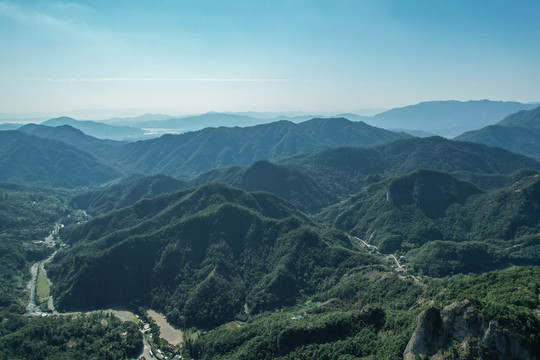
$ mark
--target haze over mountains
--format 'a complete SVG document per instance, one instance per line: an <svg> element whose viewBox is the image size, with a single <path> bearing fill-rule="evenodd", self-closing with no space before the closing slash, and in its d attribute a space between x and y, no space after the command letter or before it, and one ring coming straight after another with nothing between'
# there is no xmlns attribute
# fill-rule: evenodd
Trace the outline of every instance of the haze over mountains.
<svg viewBox="0 0 540 360"><path fill-rule="evenodd" d="M511 114L521 110L531 110L539 104L525 104L517 102L509 102L482 100L480 101L431 101L380 112L369 116L352 113L344 113L323 116L315 114L247 112L239 113L210 112L203 114L176 117L164 114L147 114L133 117L115 118L100 121L78 120L68 117L62 117L46 120L41 125L52 126L69 125L82 131L86 134L99 138L132 141L157 137L167 133L175 134L200 130L209 127L245 127L269 123L281 120L286 120L297 123L311 119L324 117L333 118L343 117L353 121L362 121L374 126L390 130L404 131L414 136L422 137L436 135L447 137L454 137L466 131L476 130L496 123ZM0 130L14 130L20 126L15 122L28 124L28 120L14 118L9 122L0 125Z"/></svg>
<svg viewBox="0 0 540 360"><path fill-rule="evenodd" d="M539 107L493 118L523 104L482 101L423 103L367 118L372 122L417 126L419 131L451 131L449 113L455 114L457 126L499 122L452 140L441 136L418 137L373 126L350 114L345 117L254 121L249 114L210 114L184 119L168 119L162 115L139 118L149 124L177 126L243 122L249 126L217 126L137 141L103 139L139 129L61 118L0 133L0 282L8 295L0 297L0 316L20 322L0 321L0 355L18 352L13 338L38 336L49 332L27 330L43 322L20 320L31 264L57 253L45 266L52 283L51 291L58 311L86 311L120 305L135 306L143 319L148 308L160 311L171 323L187 331L182 350L152 340L153 348L201 359L230 358L262 359L333 358L339 355L390 359L455 354L459 359L470 353L479 358L533 358L540 346L538 331L540 243L540 161L532 157L540 146L533 136L540 125ZM104 339L129 350L117 354L136 353L143 343L135 331L129 341ZM50 249L36 240L45 237L57 221L65 225ZM494 128L505 136L490 144L487 130ZM423 338L430 328L437 328L438 341ZM440 116L426 117L434 108L447 109ZM517 128L525 142L512 141ZM81 124L94 132L94 137L79 129ZM65 329L73 321L53 325Z"/></svg>
<svg viewBox="0 0 540 360"><path fill-rule="evenodd" d="M482 100L480 101L469 101L465 102L455 101L439 101L425 102L400 108L392 109L374 116L370 124L374 126L386 128L396 128L416 130L420 130L447 137L454 137L464 132L476 129L493 124L498 121L511 114L521 110L529 110L539 106L536 104L524 104L517 102L509 102Z"/></svg>
<svg viewBox="0 0 540 360"><path fill-rule="evenodd" d="M511 151L517 153L532 157L536 159L540 159L540 106L531 110L523 110L506 117L494 125L491 125L478 130L467 132L455 138L457 140L470 141L503 148Z"/></svg>

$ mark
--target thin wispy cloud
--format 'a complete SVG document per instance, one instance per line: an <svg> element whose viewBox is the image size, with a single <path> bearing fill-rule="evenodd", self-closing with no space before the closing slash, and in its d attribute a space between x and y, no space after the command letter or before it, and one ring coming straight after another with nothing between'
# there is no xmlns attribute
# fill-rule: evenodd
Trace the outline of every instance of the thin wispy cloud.
<svg viewBox="0 0 540 360"><path fill-rule="evenodd" d="M7 17L20 22L27 23L31 23L39 25L58 27L63 27L63 22L45 13L37 11L25 9L11 2L1 1L0 4L0 15Z"/></svg>
<svg viewBox="0 0 540 360"><path fill-rule="evenodd" d="M80 40L85 40L102 41L110 36L102 31L98 32L90 27L88 23L85 21L86 15L92 13L92 9L86 5L70 2L57 2L39 7L35 6L23 6L15 2L7 1L0 1L0 18L4 17L18 23L21 27L26 28L37 29L36 36L42 36L54 34L65 36Z"/></svg>
<svg viewBox="0 0 540 360"><path fill-rule="evenodd" d="M190 78L168 77L86 77L84 78L46 78L41 80L49 82L232 82L236 83L249 82L285 82L290 79L276 78Z"/></svg>

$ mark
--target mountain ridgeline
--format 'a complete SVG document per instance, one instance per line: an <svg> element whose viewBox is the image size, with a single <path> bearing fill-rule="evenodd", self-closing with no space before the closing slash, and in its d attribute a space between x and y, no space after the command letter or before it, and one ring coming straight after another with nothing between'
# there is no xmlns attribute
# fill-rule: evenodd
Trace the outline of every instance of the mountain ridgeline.
<svg viewBox="0 0 540 360"><path fill-rule="evenodd" d="M276 160L303 153L314 152L337 146L371 146L410 137L406 134L375 128L360 122L354 122L344 119L314 119L299 124L283 121L245 128L211 128L179 135L165 135L157 139L129 143L99 139L86 135L69 125L54 127L42 125L25 125L18 132L1 131L0 154L6 160L2 165L4 170L0 176L0 181L16 182L49 187L65 187L92 186L135 173L182 176L195 175L221 166L232 165L248 165L259 159Z"/></svg>
<svg viewBox="0 0 540 360"><path fill-rule="evenodd" d="M180 351L183 358L212 359L298 359L535 358L540 352L540 275L540 162L501 148L437 137L417 138L341 118L315 119L298 123L282 121L243 128L220 127L129 143L92 137L71 126L24 125L17 131L0 131L0 182L0 226L0 324L0 358L72 358L78 350L87 358L120 359L139 356L143 346L160 347L171 358ZM146 323L146 308L164 313L168 321L184 330L182 350L159 340L157 327L150 323L153 335L141 334L135 323L123 323L104 314L29 318L21 315L28 300L29 266L54 254L45 265L56 307L60 312L133 306ZM484 102L441 102L393 112L398 114L442 107L474 110L468 116L483 121L500 111L524 104ZM515 113L496 127L518 129L535 128L536 110ZM54 227L61 235L47 246L40 241ZM48 292L41 269L35 293ZM430 119L442 129L448 113ZM226 119L252 120L234 115ZM168 120L159 115L154 120Z"/></svg>
<svg viewBox="0 0 540 360"><path fill-rule="evenodd" d="M266 193L249 193L213 183L187 191L141 201L134 205L95 219L66 233L64 240L73 245L71 249L59 253L49 267L49 273L55 284L54 296L61 309L96 308L140 299L166 312L169 319L181 326L214 326L232 318L246 307L251 313L293 304L301 293L310 294L320 289L323 283L338 281L347 267L378 263L377 259L356 250L348 237L337 231L320 231L306 218L283 200Z"/></svg>
<svg viewBox="0 0 540 360"><path fill-rule="evenodd" d="M478 130L467 132L456 137L456 140L480 143L490 146L503 148L516 153L525 155L540 160L540 141L537 140L540 138L540 106L531 110L526 111L524 110L508 116L496 124L488 126Z"/></svg>
<svg viewBox="0 0 540 360"><path fill-rule="evenodd" d="M84 121L78 120L68 117L57 117L59 118L50 119L40 124L43 126L55 127L62 126L70 126L79 130L90 136L97 138L104 139L122 140L127 138L141 136L145 133L143 130L138 128L127 126L113 126L101 122L91 121Z"/></svg>
<svg viewBox="0 0 540 360"><path fill-rule="evenodd" d="M110 187L94 190L89 193L80 195L74 198L72 204L77 207L88 211L94 215L133 204L142 198L213 182L218 182L250 191L268 191L285 199L302 211L313 214L360 191L364 187L388 175L407 172L417 168L430 168L454 173L454 176L470 181L482 188L491 189L509 185L527 174L535 174L535 169L540 170L540 162L499 149L493 149L483 145L452 141L439 137L403 140L371 148L348 147L327 149L317 153L299 155L274 163L261 159L248 166L230 166L212 170L194 177L177 180L163 176L155 176L127 180Z"/></svg>
<svg viewBox="0 0 540 360"><path fill-rule="evenodd" d="M126 171L136 171L148 174L163 173L176 176L198 174L219 167L230 165L248 165L259 159L274 161L302 153L317 152L331 147L342 146L373 146L412 136L402 133L397 133L372 127L362 122L354 122L341 118L339 119L314 119L297 124L287 121L282 121L245 128L211 128L179 135L165 135L157 139L128 144L123 148L120 156Z"/></svg>
<svg viewBox="0 0 540 360"><path fill-rule="evenodd" d="M510 102L484 100L463 102L455 101L435 101L425 102L400 108L395 108L376 115L371 119L366 121L374 126L390 129L398 128L412 130L420 130L441 136L454 137L464 132L478 129L495 123L507 116L522 110L530 110L539 105Z"/></svg>
<svg viewBox="0 0 540 360"><path fill-rule="evenodd" d="M362 238L375 245L384 253L400 252L409 256L413 270L432 276L444 276L461 272L475 272L492 270L506 264L536 264L540 263L538 237L540 227L540 178L538 173L532 176L525 177L511 186L491 191L482 191L470 183L459 180L446 173L429 170L417 170L409 174L390 177L367 187L346 201L323 211L322 218L336 227Z"/></svg>
<svg viewBox="0 0 540 360"><path fill-rule="evenodd" d="M0 131L0 138L0 182L6 182L46 187L56 187L73 188L101 184L119 177L122 173L86 152L59 140L46 139L26 134L19 131Z"/></svg>

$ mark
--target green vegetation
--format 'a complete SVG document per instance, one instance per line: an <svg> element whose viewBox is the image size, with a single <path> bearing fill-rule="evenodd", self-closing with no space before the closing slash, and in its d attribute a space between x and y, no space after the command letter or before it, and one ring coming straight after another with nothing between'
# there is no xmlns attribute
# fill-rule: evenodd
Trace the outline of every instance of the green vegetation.
<svg viewBox="0 0 540 360"><path fill-rule="evenodd" d="M100 161L88 153L60 141L40 138L17 131L0 131L0 156L3 160L0 164L0 182L4 182L45 187L57 187L74 188L94 185L106 182L121 176L120 172Z"/></svg>
<svg viewBox="0 0 540 360"><path fill-rule="evenodd" d="M102 314L24 319L30 265L47 257L55 250L38 243L60 219L66 226L59 235L66 244L46 266L53 285L50 289L42 271L38 272L36 302L44 307L50 291L59 310L101 309L117 304L131 304L166 314L168 320L186 331L184 355L199 359L394 359L403 357L405 349L415 356L427 355L408 345L433 324L440 341L432 341L428 356L439 354L441 358L515 357L505 343L527 355L540 353L539 281L540 247L540 162L500 149L435 137L416 139L342 119L316 119L299 124L283 121L255 127L210 129L129 144L97 140L69 127L26 126L24 130L41 138L14 131L0 139L0 155L7 154L0 171L6 181L47 186L49 191L3 184L0 191L0 358L99 358L124 359L137 355L143 345L136 325ZM191 178L178 179L164 175L133 175L96 190L80 192L121 176L106 163L126 172L192 174ZM389 266L394 263L348 236L347 232L377 246L382 253L394 253L408 269L400 273ZM167 348L158 338L159 328L141 312L142 319L150 324L155 344ZM207 169L230 164L250 164L223 167L199 174ZM72 146L51 139L64 136ZM377 145L371 148L331 146ZM96 217L87 222L85 211ZM82 210L72 213L65 205Z"/></svg>
<svg viewBox="0 0 540 360"><path fill-rule="evenodd" d="M34 244L32 240L42 240L50 231L56 221L66 214L66 208L57 198L38 191L19 186L3 184L0 189L0 312L11 305L21 308L27 303L26 284L30 276L29 269L31 263L46 257L52 251L39 244Z"/></svg>
<svg viewBox="0 0 540 360"><path fill-rule="evenodd" d="M216 168L231 165L248 165L259 159L274 161L298 154L320 151L330 147L343 146L373 146L410 137L409 135L376 128L361 122L353 122L343 118L336 119L314 119L297 124L287 121L283 121L243 128L210 128L178 135L165 135L160 138L128 144L122 148L117 157L127 172L142 172L148 174L160 173L178 176L198 174Z"/></svg>
<svg viewBox="0 0 540 360"><path fill-rule="evenodd" d="M465 299L479 306L481 312L478 316L487 321L495 321L507 331L506 336L519 341L530 354L537 353L540 345L539 330L540 320L535 311L539 305L538 290L540 279L539 267L519 268L492 272L484 275L462 275L450 278L429 280L426 285L404 280L382 268L365 267L358 272L349 274L346 285L338 284L327 296L338 295L350 300L342 303L341 298L283 309L279 312L265 312L251 317L240 327L233 330L224 325L207 332L186 344L190 355L200 359L271 359L279 357L285 359L330 359L341 358L395 359L400 358L417 324L416 317L424 310L432 308L439 309ZM357 296L370 296L366 302L356 301Z"/></svg>
<svg viewBox="0 0 540 360"><path fill-rule="evenodd" d="M91 315L59 316L28 320L16 315L5 316L0 323L0 359L23 359L27 360L38 359L123 359L130 358L138 354L142 347L142 337L137 326L131 322L122 322L112 315L96 313Z"/></svg>
<svg viewBox="0 0 540 360"><path fill-rule="evenodd" d="M456 179L448 174L427 170L417 170L407 175L390 177L368 187L345 202L328 209L322 215L324 219L337 227L374 243L385 253L396 252L408 253L414 271L433 276L442 276L463 272L477 272L491 270L508 263L521 264L539 264L538 234L540 230L540 178L536 175L525 177L511 186L483 193L473 185Z"/></svg>
<svg viewBox="0 0 540 360"><path fill-rule="evenodd" d="M338 281L348 269L361 265L379 263L377 259L356 249L347 236L335 230L320 230L283 200L266 193L249 193L219 185L206 185L192 190L141 201L134 205L95 219L81 226L65 231L65 240L73 245L70 249L59 253L48 266L48 273L54 283L53 292L57 307L62 309L99 307L114 303L127 303L136 299L146 302L149 307L162 310L173 323L182 326L213 326L229 321L237 314L241 314L245 303L252 314L293 304L299 296L311 294Z"/></svg>
<svg viewBox="0 0 540 360"><path fill-rule="evenodd" d="M46 311L47 308L47 303L49 299L50 289L50 285L45 275L40 266L38 271L38 275L36 285L36 304Z"/></svg>
<svg viewBox="0 0 540 360"><path fill-rule="evenodd" d="M141 199L150 198L166 193L177 191L187 187L183 182L172 177L163 175L154 175L155 176L129 178L125 181L110 186L105 188L98 189L75 196L71 200L69 204L75 208L85 210L92 215L102 214L134 204Z"/></svg>
<svg viewBox="0 0 540 360"><path fill-rule="evenodd" d="M529 156L538 160L540 159L540 146L538 140L540 136L540 106L534 109L526 111L524 110L508 116L497 124L488 126L478 130L467 132L458 136L457 140L474 142L503 148L513 152Z"/></svg>

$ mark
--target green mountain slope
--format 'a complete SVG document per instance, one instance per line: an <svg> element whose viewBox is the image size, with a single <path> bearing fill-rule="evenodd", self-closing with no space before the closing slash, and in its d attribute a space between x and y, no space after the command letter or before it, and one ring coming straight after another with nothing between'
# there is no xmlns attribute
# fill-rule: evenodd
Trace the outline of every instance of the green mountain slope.
<svg viewBox="0 0 540 360"><path fill-rule="evenodd" d="M58 199L43 192L19 186L1 184L0 189L0 289L0 318L3 314L5 308L12 306L16 310L12 312L22 313L27 296L25 291L29 275L28 269L31 262L45 257L48 251L41 246L33 244L32 240L42 240L48 234L55 224L66 212L66 208Z"/></svg>
<svg viewBox="0 0 540 360"><path fill-rule="evenodd" d="M264 159L273 161L297 154L320 151L329 147L340 146L372 146L399 139L411 137L403 133L396 133L381 129L374 128L362 122L352 122L345 119L315 119L298 124L284 121L244 128L211 128L179 135L165 135L158 139L136 142L125 146L120 157L128 170L146 173L164 173L172 175L191 175L228 165L248 165L259 159Z"/></svg>
<svg viewBox="0 0 540 360"><path fill-rule="evenodd" d="M164 175L155 175L146 177L139 177L118 183L105 188L98 189L75 196L69 203L75 208L85 210L93 216L102 214L134 204L141 199L150 198L163 194L177 191L186 188L185 183L172 177Z"/></svg>
<svg viewBox="0 0 540 360"><path fill-rule="evenodd" d="M99 139L85 134L81 131L69 125L62 125L55 127L42 125L28 124L21 127L16 130L38 137L48 139L58 140L91 154L103 160L110 159L112 154L125 144L124 142Z"/></svg>
<svg viewBox="0 0 540 360"><path fill-rule="evenodd" d="M264 160L259 160L248 166L235 166L227 167L211 170L196 177L188 182L192 185L198 185L213 182L217 182L244 189L248 191L265 191L270 192L283 198L290 202L297 208L302 211L310 213L318 211L324 207L337 201L338 198L334 187L323 187L318 178L313 178L306 173L302 168L294 165L274 163Z"/></svg>
<svg viewBox="0 0 540 360"><path fill-rule="evenodd" d="M165 311L170 320L181 325L213 326L230 319L247 308L251 313L295 303L300 294L315 293L325 281L333 281L348 267L379 262L365 253L356 251L348 238L339 232L319 230L287 203L267 193L250 193L220 185L211 184L190 190L141 201L133 206L109 214L67 231L63 236L73 247L56 255L48 270L54 285L53 292L59 308L89 308L140 300L147 304Z"/></svg>
<svg viewBox="0 0 540 360"><path fill-rule="evenodd" d="M464 275L442 280L434 279L421 284L404 280L396 275L372 267L347 273L340 283L327 292L328 296L337 296L327 301L307 304L277 312L260 314L234 330L224 325L202 334L193 342L186 343L191 356L198 359L332 359L336 358L401 359L427 358L435 355L444 359L483 358L533 358L540 348L540 339L537 335L540 328L540 320L535 312L540 304L537 291L540 280L539 267L521 268L493 272L482 275Z"/></svg>
<svg viewBox="0 0 540 360"><path fill-rule="evenodd" d="M464 133L455 138L456 140L473 142L485 144L489 146L496 146L520 154L526 155L536 159L540 159L540 143L538 140L540 137L540 107L531 110L518 112L507 117L495 125L485 127L479 130Z"/></svg>
<svg viewBox="0 0 540 360"><path fill-rule="evenodd" d="M54 316L38 319L19 318L12 316L8 318L0 325L0 359L21 359L30 360L53 359L63 360L68 359L79 359L83 360L100 359L120 360L132 358L138 355L143 346L142 336L137 325L129 321L123 322L114 316L95 313L95 314L72 316Z"/></svg>
<svg viewBox="0 0 540 360"><path fill-rule="evenodd" d="M489 270L507 262L539 264L538 247L538 233L540 229L540 178L536 175L524 178L510 187L486 192L482 192L472 184L458 180L448 174L427 170L418 170L406 175L391 177L369 186L345 202L329 208L324 212L322 218L336 226L378 246L385 253L398 251L409 255L413 269L434 276L443 276L451 273Z"/></svg>
<svg viewBox="0 0 540 360"><path fill-rule="evenodd" d="M161 178L140 178L122 182L106 188L96 190L91 193L79 196L71 203L76 207L87 210L93 215L133 204L141 198L213 182L218 182L250 191L268 191L287 200L300 210L309 213L317 213L322 209L358 192L365 186L379 180L384 176L409 171L418 167L437 168L441 170L454 172L455 176L472 182L485 189L491 189L510 185L524 176L537 173L532 170L509 174L523 167L540 168L540 164L533 160L498 149L492 149L485 146L447 140L439 137L426 139L414 139L372 148L333 148L312 154L296 156L275 164L264 160L255 161L251 166L231 166L215 169L191 178L168 185L156 180ZM401 162L392 160L397 157L401 158Z"/></svg>
<svg viewBox="0 0 540 360"><path fill-rule="evenodd" d="M508 127L518 127L531 129L540 130L540 106L527 111L523 110L510 115L500 121L497 125Z"/></svg>
<svg viewBox="0 0 540 360"><path fill-rule="evenodd" d="M22 184L49 187L61 187L72 188L93 185L106 182L121 176L120 172L101 162L90 154L57 140L43 139L17 131L2 131L0 135L0 181Z"/></svg>
<svg viewBox="0 0 540 360"><path fill-rule="evenodd" d="M404 173L419 168L428 168L450 172L455 171L467 171L492 174L496 173L509 174L524 168L530 168L539 169L538 162L525 156L513 154L503 149L486 147L485 145L449 140L439 137L430 137L429 138L402 140L387 144L376 149L380 156L384 158L389 167L393 169L393 173Z"/></svg>

